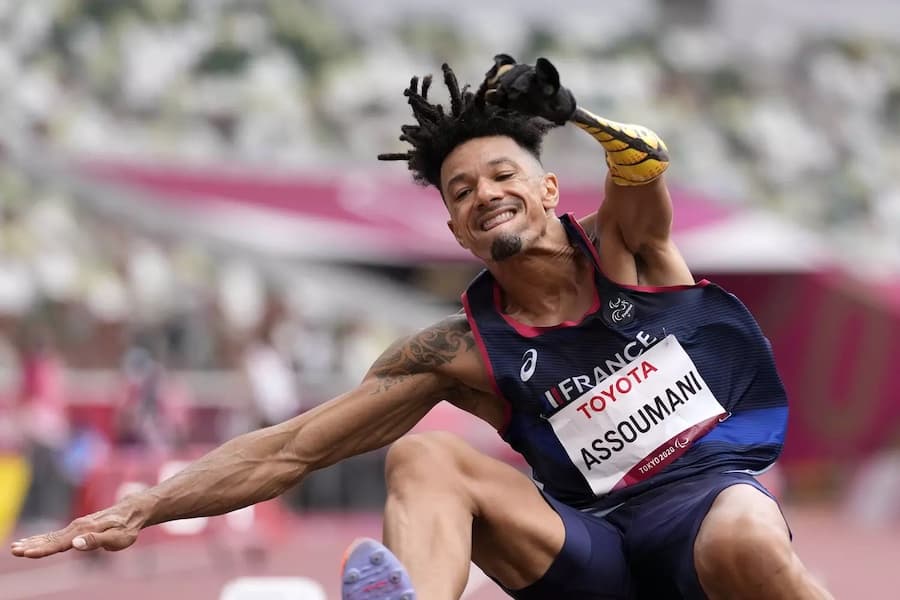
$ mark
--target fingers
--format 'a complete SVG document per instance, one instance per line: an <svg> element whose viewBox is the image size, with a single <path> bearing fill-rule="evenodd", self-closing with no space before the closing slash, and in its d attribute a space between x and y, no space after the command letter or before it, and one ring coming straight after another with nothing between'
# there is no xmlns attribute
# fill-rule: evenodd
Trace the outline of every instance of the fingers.
<svg viewBox="0 0 900 600"><path fill-rule="evenodd" d="M102 532L87 533L78 536L73 539L72 546L81 551L89 551L99 549L103 549L109 551L116 551L124 549L128 547L135 541L135 537L122 531L121 529L109 529Z"/></svg>
<svg viewBox="0 0 900 600"><path fill-rule="evenodd" d="M559 74L554 65L544 58L538 58L535 69L535 79L537 82L537 87L542 95L548 98L557 95L561 88Z"/></svg>
<svg viewBox="0 0 900 600"><path fill-rule="evenodd" d="M486 73L485 78L489 83L495 83L497 78L497 77L517 63L514 58L507 54L498 54L494 56L494 64L488 72Z"/></svg>
<svg viewBox="0 0 900 600"><path fill-rule="evenodd" d="M531 88L534 77L534 68L528 65L520 64L501 66L493 80L488 82L490 87L485 96L488 102L505 107L511 102L515 102L519 98L527 94Z"/></svg>
<svg viewBox="0 0 900 600"><path fill-rule="evenodd" d="M542 57L537 59L535 69L537 78L541 85L546 87L545 93L552 94L556 92L560 87L560 80L558 71L554 65L547 59Z"/></svg>
<svg viewBox="0 0 900 600"><path fill-rule="evenodd" d="M497 66L508 65L512 65L516 63L516 59L506 53L503 53L495 55L494 60Z"/></svg>
<svg viewBox="0 0 900 600"><path fill-rule="evenodd" d="M22 539L12 542L11 549L12 554L16 556L30 558L39 558L66 551L72 547L72 534L67 533L69 528Z"/></svg>
<svg viewBox="0 0 900 600"><path fill-rule="evenodd" d="M487 73L482 87L485 101L493 105L527 114L541 117L558 125L563 125L572 117L576 108L575 100L570 91L560 85L559 71L547 58L538 58L534 66L517 63L510 55L499 54L494 57L494 65Z"/></svg>
<svg viewBox="0 0 900 600"><path fill-rule="evenodd" d="M499 54L494 56L494 64L485 75L485 80L483 85L487 88L485 94L485 100L489 103L499 105L503 105L506 100L506 96L505 91L501 89L500 82L502 77L512 69L517 66L514 58L507 54Z"/></svg>
<svg viewBox="0 0 900 600"><path fill-rule="evenodd" d="M514 100L521 95L528 94L533 87L533 83L535 79L535 71L533 67L526 65L517 65L501 76L499 85L506 90L509 97Z"/></svg>
<svg viewBox="0 0 900 600"><path fill-rule="evenodd" d="M102 517L101 513L77 519L63 529L18 540L11 544L12 555L29 558L39 558L66 551L72 548L83 551L95 550L100 548L113 551L126 548L136 541L138 531L122 526L120 521Z"/></svg>

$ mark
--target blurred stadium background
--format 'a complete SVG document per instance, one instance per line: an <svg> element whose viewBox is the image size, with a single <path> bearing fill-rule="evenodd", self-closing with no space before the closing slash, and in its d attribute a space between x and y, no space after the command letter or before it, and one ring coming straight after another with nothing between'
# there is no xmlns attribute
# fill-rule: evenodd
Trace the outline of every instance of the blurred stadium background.
<svg viewBox="0 0 900 600"><path fill-rule="evenodd" d="M400 150L398 127L411 117L401 93L411 75L437 71L448 60L464 80L477 83L498 51L531 62L541 54L552 58L581 103L613 119L647 124L661 133L672 151L677 240L695 271L739 294L772 340L793 405L787 450L768 480L784 502L801 556L840 598L896 598L900 555L900 67L900 4L890 0L833 1L621 0L602 2L350 0L43 0L0 3L0 443L0 539L47 530L165 476L192 457L237 433L299 413L353 385L388 342L458 308L458 294L478 268L445 231L443 207L435 193L413 186L401 165L376 163L377 152ZM379 535L383 453L375 452L317 474L283 498L233 515L154 528L123 555L62 556L33 563L0 555L0 599L219 598L227 582L248 575L311 578L336 599L339 553L355 535ZM547 141L546 165L563 177L563 210L584 214L596 205L605 168L596 143L574 130L555 130ZM489 453L514 460L492 430L442 405L420 427L452 429ZM467 597L485 600L504 597L475 571Z"/></svg>

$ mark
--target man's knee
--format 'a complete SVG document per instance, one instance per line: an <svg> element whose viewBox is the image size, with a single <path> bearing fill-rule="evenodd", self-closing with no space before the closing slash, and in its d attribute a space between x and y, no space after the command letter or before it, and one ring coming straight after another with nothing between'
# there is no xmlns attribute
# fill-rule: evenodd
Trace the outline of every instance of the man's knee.
<svg viewBox="0 0 900 600"><path fill-rule="evenodd" d="M748 486L734 486L746 489L731 492L731 503L727 505L715 505L702 525L694 546L694 556L697 573L704 586L718 587L732 583L747 584L757 580L762 581L776 574L788 571L798 564L782 516L773 502L756 490Z"/></svg>
<svg viewBox="0 0 900 600"><path fill-rule="evenodd" d="M420 484L428 481L437 482L446 482L459 475L459 454L464 442L455 436L445 432L430 432L407 435L396 441L388 450L385 463L386 479L390 489L409 483Z"/></svg>
<svg viewBox="0 0 900 600"><path fill-rule="evenodd" d="M770 574L781 570L793 561L793 552L790 542L782 531L767 521L750 516L745 516L728 522L719 523L715 529L698 536L695 545L694 552L697 569L702 579L706 576L718 579L732 575Z"/></svg>

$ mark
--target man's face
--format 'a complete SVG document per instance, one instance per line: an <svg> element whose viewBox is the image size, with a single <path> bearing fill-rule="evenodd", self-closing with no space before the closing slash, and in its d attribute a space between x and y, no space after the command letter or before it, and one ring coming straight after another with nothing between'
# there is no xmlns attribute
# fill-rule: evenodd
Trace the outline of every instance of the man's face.
<svg viewBox="0 0 900 600"><path fill-rule="evenodd" d="M557 176L545 172L537 159L521 147L511 138L503 136L492 136L472 139L455 148L443 162L441 172L441 191L450 215L449 226L460 245L485 261L499 262L519 254L541 236L546 229L548 211L556 206L558 199Z"/></svg>

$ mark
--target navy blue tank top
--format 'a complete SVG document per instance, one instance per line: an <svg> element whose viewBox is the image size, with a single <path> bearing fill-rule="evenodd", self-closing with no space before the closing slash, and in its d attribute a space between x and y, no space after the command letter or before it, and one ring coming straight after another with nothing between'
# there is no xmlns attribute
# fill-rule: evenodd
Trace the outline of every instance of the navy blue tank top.
<svg viewBox="0 0 900 600"><path fill-rule="evenodd" d="M571 243L587 255L594 267L595 304L581 320L548 327L532 327L517 322L502 312L500 287L487 269L477 276L462 296L464 309L497 394L508 403L508 420L499 435L526 459L533 470L533 477L547 493L577 508L605 510L653 486L706 470L734 470L761 471L773 463L782 449L788 412L786 394L776 368L770 344L745 306L733 295L705 280L694 285L663 287L629 286L616 283L603 276L595 247L571 214L560 217ZM724 413L672 461L642 480L597 494L556 435L551 420L556 412L611 376L616 368L673 336L696 367L700 377L686 378L681 390L694 390L694 383L703 382L721 406ZM643 417L587 447L585 461L600 460L620 450L622 435L641 435L636 427L656 421L651 411L663 420L669 412L658 395L656 409L651 399L638 416ZM623 387L641 379L641 370L620 382ZM649 375L645 360L643 375Z"/></svg>

